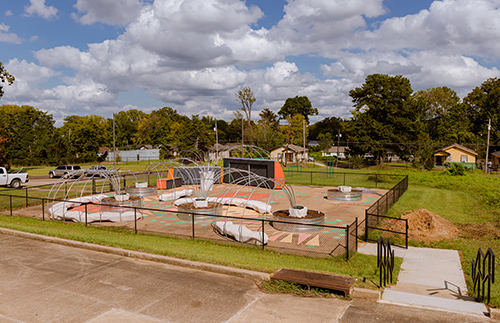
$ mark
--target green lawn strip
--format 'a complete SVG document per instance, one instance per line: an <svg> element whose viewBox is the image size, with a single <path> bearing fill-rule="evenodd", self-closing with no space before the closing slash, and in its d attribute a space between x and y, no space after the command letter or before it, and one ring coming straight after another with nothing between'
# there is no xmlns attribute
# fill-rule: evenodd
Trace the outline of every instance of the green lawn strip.
<svg viewBox="0 0 500 323"><path fill-rule="evenodd" d="M0 215L0 226L11 229L91 243L127 249L197 261L271 273L281 268L286 268L338 274L358 278L357 286L369 288L375 288L378 283L378 269L376 265L376 257L357 253L347 262L344 257L330 258L314 258L280 253L249 246L220 243L204 240L195 240L145 234L135 234L123 228L94 227L76 223L65 223L58 221L42 221L30 218ZM398 257L396 263L395 278L399 270L401 261Z"/></svg>
<svg viewBox="0 0 500 323"><path fill-rule="evenodd" d="M408 190L391 209L387 215L392 216L399 216L406 211L424 208L448 220L460 228L460 226L467 223L488 225L498 231L498 223L500 211L500 182L498 178L475 173L464 176L448 176L443 172L428 172L424 173L410 173L410 182ZM464 272L470 296L472 295L471 262L476 256L479 247L485 252L490 246L496 253L500 252L500 231L492 235L487 235L480 232L473 237L462 232L454 239L428 243L413 241L408 242L412 246L451 249L458 250L461 258L462 268ZM500 306L500 285L492 283L490 305L496 307ZM404 244L404 240L400 237L392 238L394 243ZM381 232L374 232L369 236L373 239L377 239ZM500 272L500 261L495 264L495 271Z"/></svg>

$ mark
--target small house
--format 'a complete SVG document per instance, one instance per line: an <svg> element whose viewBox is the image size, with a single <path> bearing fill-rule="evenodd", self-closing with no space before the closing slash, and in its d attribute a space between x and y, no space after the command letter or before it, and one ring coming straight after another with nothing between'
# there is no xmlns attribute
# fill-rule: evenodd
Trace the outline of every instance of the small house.
<svg viewBox="0 0 500 323"><path fill-rule="evenodd" d="M342 146L336 147L338 146L333 146L327 150L322 152L322 157L337 157L337 152L338 154L338 158L341 159L346 159L346 151L350 148L346 146Z"/></svg>
<svg viewBox="0 0 500 323"><path fill-rule="evenodd" d="M441 149L436 150L433 154L434 161L435 167L439 168L441 167L445 167L451 163L461 163L465 167L471 168L475 168L476 162L477 152L473 150L458 144L453 144L448 146Z"/></svg>
<svg viewBox="0 0 500 323"><path fill-rule="evenodd" d="M286 162L285 161L294 163L295 162L301 162L308 159L308 152L309 150L299 146L292 144L284 145L277 148L271 151L270 154L272 159L282 162Z"/></svg>

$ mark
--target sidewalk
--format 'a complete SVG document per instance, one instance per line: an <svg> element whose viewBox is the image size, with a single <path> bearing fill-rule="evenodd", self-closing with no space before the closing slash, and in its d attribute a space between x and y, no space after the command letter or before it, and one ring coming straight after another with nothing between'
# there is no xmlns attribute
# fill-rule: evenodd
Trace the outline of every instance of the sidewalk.
<svg viewBox="0 0 500 323"><path fill-rule="evenodd" d="M410 247L406 249L394 247L395 256L403 258L403 261L397 284L385 289L382 295L382 301L391 303L425 307L472 315L484 316L488 311L484 304L475 302L473 298L467 295L467 288L462 269L459 256L457 250L450 250ZM361 243L358 250L361 254L377 255L377 244Z"/></svg>

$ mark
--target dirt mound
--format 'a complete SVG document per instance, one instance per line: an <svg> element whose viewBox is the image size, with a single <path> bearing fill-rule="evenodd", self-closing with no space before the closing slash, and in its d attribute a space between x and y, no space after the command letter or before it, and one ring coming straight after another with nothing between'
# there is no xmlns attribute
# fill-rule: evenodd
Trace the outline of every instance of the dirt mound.
<svg viewBox="0 0 500 323"><path fill-rule="evenodd" d="M454 226L451 222L425 209L418 209L406 212L400 217L404 219L408 219L408 225L409 239L427 242L453 238L457 236L460 230ZM384 226L387 229L401 232L405 231L404 222L400 221L392 221L388 220Z"/></svg>
<svg viewBox="0 0 500 323"><path fill-rule="evenodd" d="M461 236L466 239L483 239L481 238L490 239L500 239L500 228L498 223L481 223L483 224L475 223L466 223L459 226L461 230Z"/></svg>

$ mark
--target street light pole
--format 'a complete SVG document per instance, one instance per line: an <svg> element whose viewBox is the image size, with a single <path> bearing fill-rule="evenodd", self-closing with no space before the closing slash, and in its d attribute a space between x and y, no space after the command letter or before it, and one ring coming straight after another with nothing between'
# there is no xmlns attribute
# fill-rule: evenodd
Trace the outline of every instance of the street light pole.
<svg viewBox="0 0 500 323"><path fill-rule="evenodd" d="M113 112L113 164L115 171L116 169L116 154L115 137L115 115Z"/></svg>
<svg viewBox="0 0 500 323"><path fill-rule="evenodd" d="M491 125L491 119L489 119L488 127L487 142L486 152L485 165L484 169L486 175L488 172L488 164L489 146L490 135Z"/></svg>

